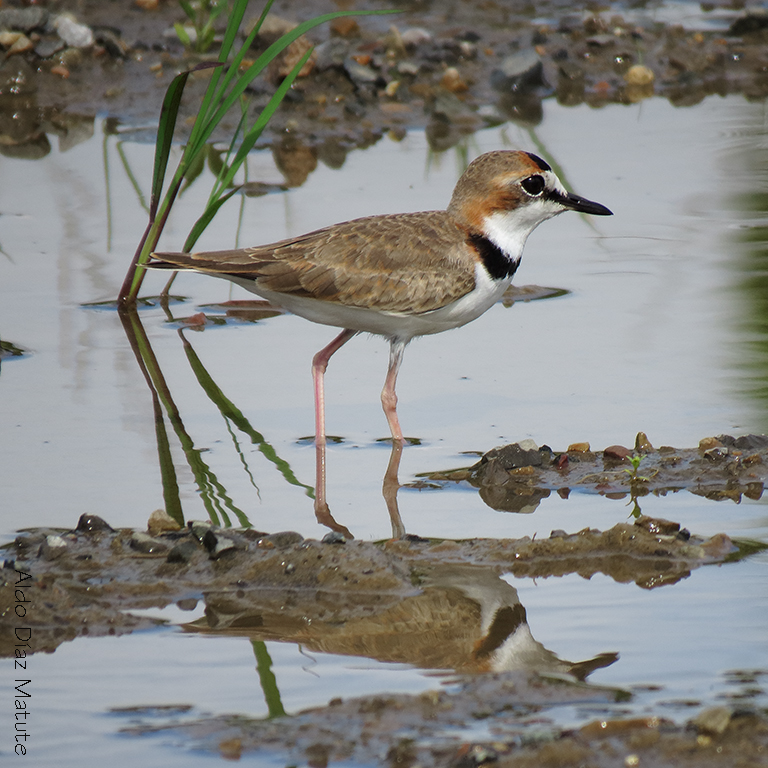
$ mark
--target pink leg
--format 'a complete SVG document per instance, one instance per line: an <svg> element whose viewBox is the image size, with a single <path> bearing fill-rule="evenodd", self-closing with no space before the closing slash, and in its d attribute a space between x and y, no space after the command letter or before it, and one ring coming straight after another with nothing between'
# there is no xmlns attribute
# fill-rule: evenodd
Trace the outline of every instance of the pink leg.
<svg viewBox="0 0 768 768"><path fill-rule="evenodd" d="M358 332L357 331L346 329L339 334L333 341L321 350L313 357L312 372L314 385L315 403L315 444L326 443L325 422L324 389L324 374L331 356Z"/></svg>
<svg viewBox="0 0 768 768"><path fill-rule="evenodd" d="M407 342L393 338L390 343L390 355L389 366L384 387L381 394L382 405L389 425L393 440L402 444L404 440L396 411L397 397L395 390L396 381L403 355Z"/></svg>

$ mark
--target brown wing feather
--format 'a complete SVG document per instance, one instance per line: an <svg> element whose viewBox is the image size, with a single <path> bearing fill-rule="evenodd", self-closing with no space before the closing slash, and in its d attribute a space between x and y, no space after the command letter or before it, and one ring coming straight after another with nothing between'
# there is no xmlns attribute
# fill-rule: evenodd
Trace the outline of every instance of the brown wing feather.
<svg viewBox="0 0 768 768"><path fill-rule="evenodd" d="M353 306L374 306L385 311L415 313L436 309L460 298L474 288L474 261L465 248L466 236L448 213L429 212L369 217L333 226L269 245L235 250L189 254L154 253L151 266L171 265L222 276L255 280L264 289Z"/></svg>

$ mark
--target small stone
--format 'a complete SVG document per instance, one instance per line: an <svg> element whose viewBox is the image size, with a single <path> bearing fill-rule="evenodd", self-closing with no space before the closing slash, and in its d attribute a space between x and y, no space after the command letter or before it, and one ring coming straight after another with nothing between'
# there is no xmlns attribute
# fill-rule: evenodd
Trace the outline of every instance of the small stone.
<svg viewBox="0 0 768 768"><path fill-rule="evenodd" d="M647 453L653 451L653 447L649 440L647 436L644 432L641 431L637 433L635 441L635 451L638 453Z"/></svg>
<svg viewBox="0 0 768 768"><path fill-rule="evenodd" d="M317 55L310 41L305 36L301 36L290 44L276 61L277 67L277 77L281 80L288 76L306 53L311 50L310 54L296 76L300 78L308 76L314 68L317 59Z"/></svg>
<svg viewBox="0 0 768 768"><path fill-rule="evenodd" d="M709 437L700 439L698 448L701 452L706 451L712 448L720 447L724 447L724 443L717 438L713 437Z"/></svg>
<svg viewBox="0 0 768 768"><path fill-rule="evenodd" d="M130 541L130 547L136 551L145 554L156 554L166 552L168 548L166 544L155 539L151 536L142 532L133 532Z"/></svg>
<svg viewBox="0 0 768 768"><path fill-rule="evenodd" d="M179 531L181 527L178 522L171 517L162 509L157 509L150 514L148 522L148 530L150 534L155 535L165 532L174 531Z"/></svg>
<svg viewBox="0 0 768 768"><path fill-rule="evenodd" d="M768 436L762 435L748 434L735 439L733 445L736 449L743 450L751 450L768 448Z"/></svg>
<svg viewBox="0 0 768 768"><path fill-rule="evenodd" d="M699 732L714 735L722 735L728 727L730 723L733 713L732 708L725 706L718 706L705 709L690 722Z"/></svg>
<svg viewBox="0 0 768 768"><path fill-rule="evenodd" d="M400 80L393 80L388 83L384 91L385 95L389 97L394 97L400 85Z"/></svg>
<svg viewBox="0 0 768 768"><path fill-rule="evenodd" d="M6 29L28 33L36 29L42 29L46 26L49 16L49 12L43 8L37 7L23 8L25 9L13 8L4 9L0 10L0 29Z"/></svg>
<svg viewBox="0 0 768 768"><path fill-rule="evenodd" d="M198 545L194 542L189 540L178 543L170 550L166 559L166 562L171 563L188 563L198 550Z"/></svg>
<svg viewBox="0 0 768 768"><path fill-rule="evenodd" d="M39 553L45 560L53 560L61 556L66 551L67 545L66 541L61 537L57 535L47 535L40 548Z"/></svg>
<svg viewBox="0 0 768 768"><path fill-rule="evenodd" d="M433 38L431 33L425 29L414 27L408 29L401 33L401 39L403 44L407 47L417 47L427 43L431 42Z"/></svg>
<svg viewBox="0 0 768 768"><path fill-rule="evenodd" d="M545 85L543 77L543 64L539 55L532 48L506 57L501 63L499 67L493 70L490 77L491 86L496 90L513 92L517 93L530 91Z"/></svg>
<svg viewBox="0 0 768 768"><path fill-rule="evenodd" d="M335 531L331 531L322 538L321 542L325 544L345 544L347 540L345 536L341 532Z"/></svg>
<svg viewBox="0 0 768 768"><path fill-rule="evenodd" d="M6 52L6 56L11 57L9 56L25 53L34 49L34 43L29 38L22 34L8 49Z"/></svg>
<svg viewBox="0 0 768 768"><path fill-rule="evenodd" d="M299 533L292 531L286 531L268 535L259 540L258 545L262 547L262 542L268 545L271 545L276 548L288 548L304 541L304 537Z"/></svg>
<svg viewBox="0 0 768 768"><path fill-rule="evenodd" d="M441 80L442 86L448 90L455 93L465 91L468 89L468 85L462 78L458 70L454 67L448 67L445 71Z"/></svg>
<svg viewBox="0 0 768 768"><path fill-rule="evenodd" d="M351 17L341 17L333 20L330 25L331 34L341 37L349 37L358 36L360 33L360 29L359 25L355 19Z"/></svg>
<svg viewBox="0 0 768 768"><path fill-rule="evenodd" d="M45 36L40 39L35 46L35 52L38 57L45 59L49 58L64 48L65 44L61 39L56 36Z"/></svg>
<svg viewBox="0 0 768 768"><path fill-rule="evenodd" d="M635 520L634 525L656 535L669 535L678 534L680 528L680 524L676 522L667 520L660 518L655 518L648 516L642 515Z"/></svg>
<svg viewBox="0 0 768 768"><path fill-rule="evenodd" d="M624 78L625 82L629 85L642 86L646 86L651 84L655 81L655 76L652 70L643 65L634 65L625 73Z"/></svg>
<svg viewBox="0 0 768 768"><path fill-rule="evenodd" d="M207 532L210 531L213 526L209 523L205 521L189 521L188 526L194 536L201 542Z"/></svg>
<svg viewBox="0 0 768 768"><path fill-rule="evenodd" d="M577 442L569 445L566 452L581 453L586 453L591 451L589 442Z"/></svg>
<svg viewBox="0 0 768 768"><path fill-rule="evenodd" d="M113 532L113 530L109 524L97 515L83 514L79 519L76 529L77 531L90 533L101 532Z"/></svg>
<svg viewBox="0 0 768 768"><path fill-rule="evenodd" d="M372 84L377 82L380 78L380 74L367 64L362 64L353 57L349 56L345 60L343 65L346 72L350 79L356 84Z"/></svg>
<svg viewBox="0 0 768 768"><path fill-rule="evenodd" d="M419 64L415 62L411 61L402 61L397 64L397 69L400 74L415 76L419 74L420 68Z"/></svg>
<svg viewBox="0 0 768 768"><path fill-rule="evenodd" d="M604 449L603 454L605 458L615 460L621 461L625 460L632 455L632 451L624 446L618 445L613 445Z"/></svg>
<svg viewBox="0 0 768 768"><path fill-rule="evenodd" d="M570 81L578 81L584 79L584 70L576 63L568 61L559 62L558 69L562 77Z"/></svg>
<svg viewBox="0 0 768 768"><path fill-rule="evenodd" d="M316 55L316 67L318 71L323 71L332 67L343 67L344 62L349 54L350 47L349 43L342 39L338 38L332 38L321 44L315 49Z"/></svg>
<svg viewBox="0 0 768 768"><path fill-rule="evenodd" d="M104 27L93 30L96 42L103 46L110 55L115 58L125 58L130 51L130 47L117 31Z"/></svg>
<svg viewBox="0 0 768 768"><path fill-rule="evenodd" d="M9 48L15 44L17 40L25 36L22 32L1 30L0 31L0 47Z"/></svg>
<svg viewBox="0 0 768 768"><path fill-rule="evenodd" d="M90 27L83 24L78 23L70 14L62 13L53 20L53 26L59 36L68 46L76 48L86 48L92 46L95 41L94 35Z"/></svg>
<svg viewBox="0 0 768 768"><path fill-rule="evenodd" d="M383 42L388 54L397 57L402 57L406 55L406 49L401 35L397 27L393 25L390 28L387 34L384 38Z"/></svg>

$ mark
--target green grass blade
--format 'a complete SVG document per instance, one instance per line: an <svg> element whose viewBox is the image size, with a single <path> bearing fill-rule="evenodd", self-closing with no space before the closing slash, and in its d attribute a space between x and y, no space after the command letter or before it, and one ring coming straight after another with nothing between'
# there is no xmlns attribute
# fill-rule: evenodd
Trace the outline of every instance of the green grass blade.
<svg viewBox="0 0 768 768"><path fill-rule="evenodd" d="M200 145L198 137L209 118L209 114L213 105L221 100L221 94L231 76L232 66L223 66L214 72L210 80L199 109L197 118L191 132L188 146L196 147ZM227 25L217 61L222 65L226 65L228 60L248 4L248 0L237 0L229 16ZM219 82L223 75L225 84L220 87ZM267 7L264 12L272 5L273 0L268 0Z"/></svg>
<svg viewBox="0 0 768 768"><path fill-rule="evenodd" d="M153 174L150 203L150 220L154 220L161 196L180 104L184 88L191 71L185 71L176 76L169 85L164 98L161 110L156 141Z"/></svg>
<svg viewBox="0 0 768 768"><path fill-rule="evenodd" d="M194 224L188 235L183 248L183 252L190 252L196 242L202 233L207 227L223 204L233 195L239 190L237 188L233 188L212 203L208 205L203 213Z"/></svg>
<svg viewBox="0 0 768 768"><path fill-rule="evenodd" d="M237 171L243 163L271 118L277 109L296 78L311 54L311 49L297 63L289 75L285 78L268 103L263 109L252 127L247 131L226 175L222 178L221 185L225 188L231 184Z"/></svg>
<svg viewBox="0 0 768 768"><path fill-rule="evenodd" d="M191 21L195 22L195 12L190 3L185 0L178 0L179 4L185 13Z"/></svg>
<svg viewBox="0 0 768 768"><path fill-rule="evenodd" d="M279 456L272 445L267 442L262 434L253 428L246 417L218 386L196 354L195 350L186 338L182 337L188 361L202 389L219 410L222 416L250 438L252 443L256 445L267 460L271 462L289 484L299 487L304 489L308 496L312 495L314 489L298 480L288 462Z"/></svg>
<svg viewBox="0 0 768 768"><path fill-rule="evenodd" d="M192 69L181 73L173 79L166 92L162 105L157 134L150 202L150 220L154 220L161 196L181 100L186 82L190 74L194 71L220 65L212 63L202 63Z"/></svg>

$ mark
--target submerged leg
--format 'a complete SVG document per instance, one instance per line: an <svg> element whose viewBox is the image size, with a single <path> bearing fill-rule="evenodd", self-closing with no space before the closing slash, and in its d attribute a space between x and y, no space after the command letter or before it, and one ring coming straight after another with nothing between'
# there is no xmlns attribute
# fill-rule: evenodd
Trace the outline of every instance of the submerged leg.
<svg viewBox="0 0 768 768"><path fill-rule="evenodd" d="M331 356L358 332L347 328L339 334L333 341L321 350L314 356L312 366L315 400L315 443L326 443L325 424L324 385L324 374Z"/></svg>
<svg viewBox="0 0 768 768"><path fill-rule="evenodd" d="M395 390L397 376L407 342L396 338L390 340L390 351L389 366L384 387L381 394L382 405L389 425L393 440L402 444L404 440L396 411L397 397Z"/></svg>

